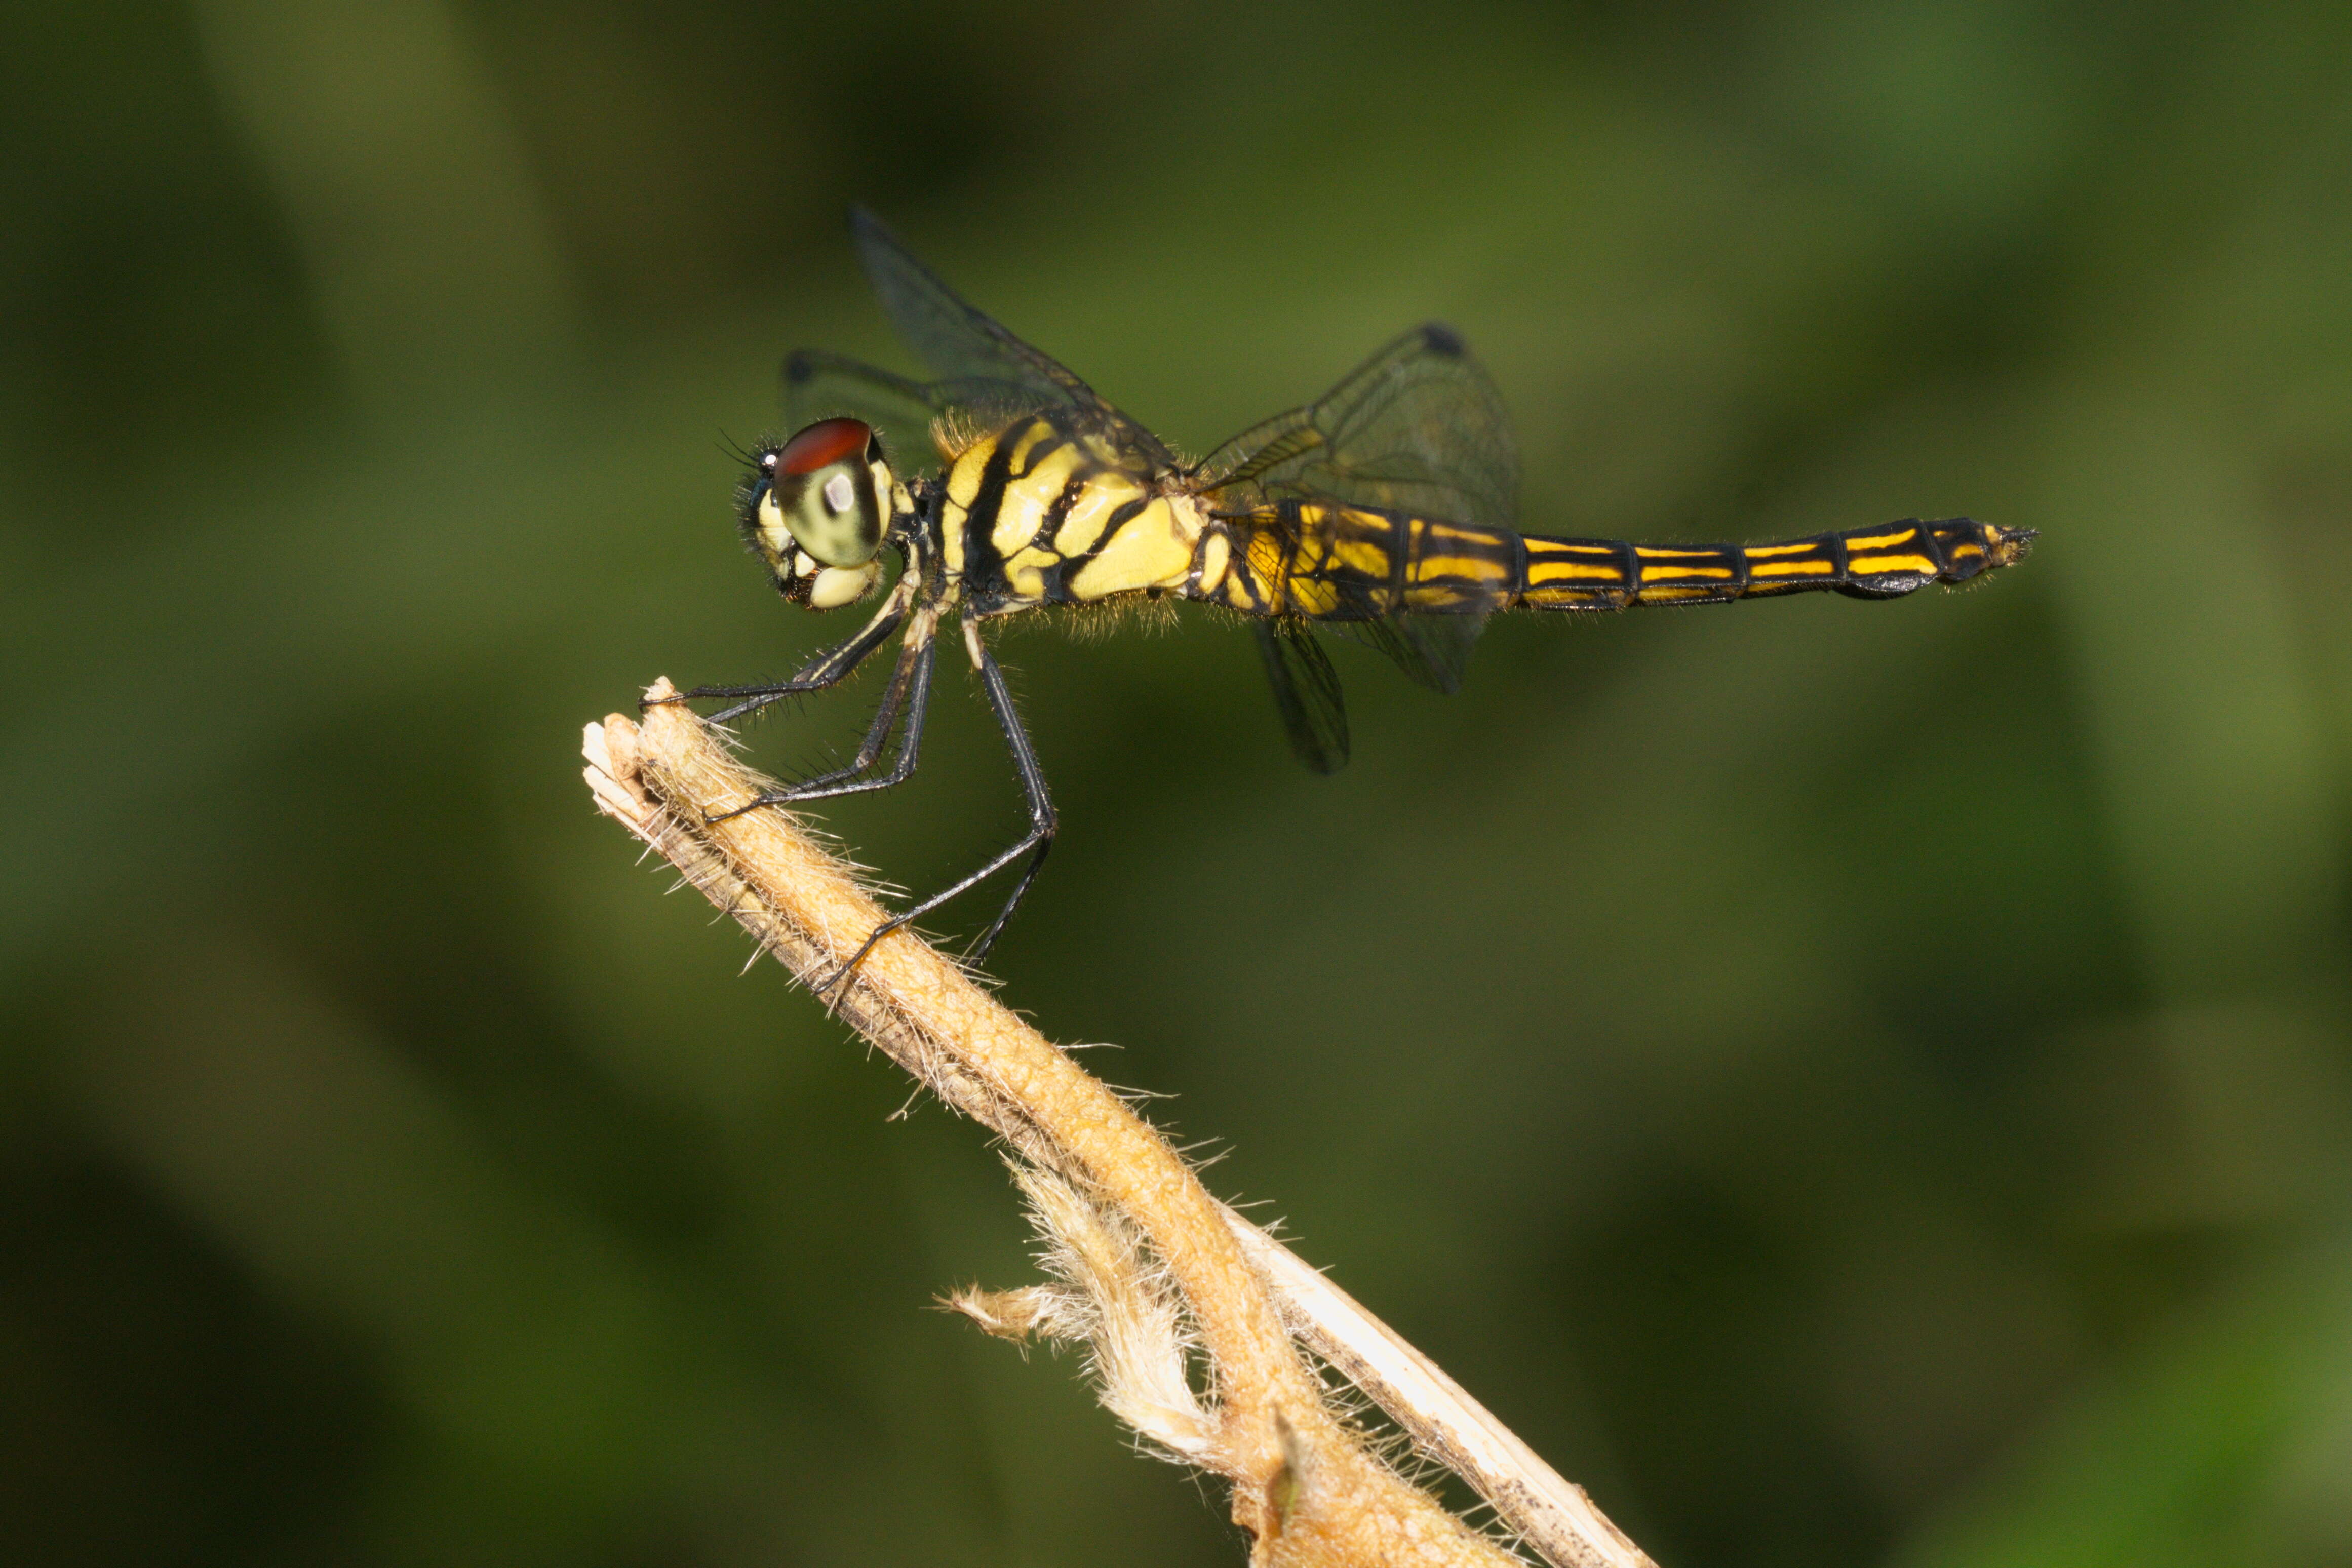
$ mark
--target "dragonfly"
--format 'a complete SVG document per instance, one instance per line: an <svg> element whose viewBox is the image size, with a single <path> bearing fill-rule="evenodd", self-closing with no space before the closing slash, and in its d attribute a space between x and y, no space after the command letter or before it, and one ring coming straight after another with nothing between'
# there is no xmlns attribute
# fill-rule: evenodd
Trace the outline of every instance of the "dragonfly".
<svg viewBox="0 0 2352 1568"><path fill-rule="evenodd" d="M1264 420L1191 463L1064 366L961 298L868 212L850 215L856 249L885 314L937 379L919 381L824 351L795 351L783 363L784 405L796 433L754 450L736 498L741 533L788 602L818 612L880 598L864 628L779 682L696 687L667 700L719 700L713 723L838 685L896 637L899 649L867 731L846 764L760 794L741 812L893 788L916 772L938 646L950 615L1013 762L1026 805L1027 830L971 873L880 923L818 989L847 976L885 937L1017 865L1006 901L965 956L975 964L991 951L1031 889L1055 840L1058 820L1042 767L987 637L992 623L1032 612L1157 600L1193 601L1237 613L1250 623L1291 749L1307 767L1328 774L1347 761L1350 742L1340 684L1318 633L1370 644L1425 688L1454 692L1487 617L1507 610L1580 613L1717 603L1821 590L1875 600L1962 582L2023 558L2034 533L1963 519L1895 521L1766 544L1660 544L1523 533L1516 526L1520 460L1498 390L1454 331L1433 322L1405 331L1316 401ZM899 568L886 592L886 551Z"/></svg>

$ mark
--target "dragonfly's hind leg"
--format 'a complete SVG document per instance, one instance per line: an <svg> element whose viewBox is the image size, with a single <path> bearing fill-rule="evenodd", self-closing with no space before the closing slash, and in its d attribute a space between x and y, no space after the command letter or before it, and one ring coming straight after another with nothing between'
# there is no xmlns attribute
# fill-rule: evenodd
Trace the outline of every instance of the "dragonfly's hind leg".
<svg viewBox="0 0 2352 1568"><path fill-rule="evenodd" d="M1058 819L1034 750L1003 674L980 637L977 619L967 616L964 624L965 643L1004 736L1020 778L1030 819L1029 832L974 871L878 926L844 963L812 987L822 995L847 978L883 938L967 891L1025 856L1030 857L1003 908L965 956L975 963L985 957L1022 902L1052 847Z"/></svg>
<svg viewBox="0 0 2352 1568"><path fill-rule="evenodd" d="M1059 824L1040 764L1000 669L979 639L975 622L966 621L966 634L992 705L999 720L1022 784L1031 824L1029 833L965 882L968 887L1026 852L1031 854L1004 905L986 931L967 951L966 957L974 963L984 960L1027 894L1051 848Z"/></svg>

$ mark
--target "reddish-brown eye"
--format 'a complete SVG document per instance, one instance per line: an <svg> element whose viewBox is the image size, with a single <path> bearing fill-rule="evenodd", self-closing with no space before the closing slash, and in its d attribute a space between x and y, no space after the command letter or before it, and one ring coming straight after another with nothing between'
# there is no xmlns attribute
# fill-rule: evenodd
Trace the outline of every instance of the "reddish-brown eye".
<svg viewBox="0 0 2352 1568"><path fill-rule="evenodd" d="M801 551L823 566L844 569L863 566L873 559L883 541L890 517L886 500L893 495L892 481L881 460L879 444L868 424L843 416L812 425L793 436L779 451L772 474L772 499L779 514Z"/></svg>
<svg viewBox="0 0 2352 1568"><path fill-rule="evenodd" d="M803 476L845 459L863 456L873 440L873 430L863 421L847 417L837 417L811 425L792 437L778 454L776 470L780 475Z"/></svg>

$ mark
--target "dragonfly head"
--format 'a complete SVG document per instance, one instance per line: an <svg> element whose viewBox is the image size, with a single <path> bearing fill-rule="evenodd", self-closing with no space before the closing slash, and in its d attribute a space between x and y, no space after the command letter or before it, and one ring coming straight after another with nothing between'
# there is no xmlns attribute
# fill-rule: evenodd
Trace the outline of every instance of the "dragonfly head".
<svg viewBox="0 0 2352 1568"><path fill-rule="evenodd" d="M805 427L780 446L762 449L738 496L741 524L747 542L767 563L781 591L793 602L818 610L837 608L866 597L878 585L883 570L877 558L890 516L886 504L898 489L873 428L858 419L835 417Z"/></svg>

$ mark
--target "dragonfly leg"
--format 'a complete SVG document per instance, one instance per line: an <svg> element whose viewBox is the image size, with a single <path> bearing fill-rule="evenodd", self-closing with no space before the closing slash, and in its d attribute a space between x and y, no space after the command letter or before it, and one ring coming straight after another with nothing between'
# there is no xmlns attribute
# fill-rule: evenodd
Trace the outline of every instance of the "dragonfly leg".
<svg viewBox="0 0 2352 1568"><path fill-rule="evenodd" d="M1027 849L1031 854L1004 905L979 940L967 950L966 957L974 963L984 960L1020 906L1050 852L1058 826L1057 816L1031 742L1000 670L979 640L974 623L967 622L969 644L978 652L982 677L1019 775L1031 824L1029 833L991 865L990 870L1005 865Z"/></svg>
<svg viewBox="0 0 2352 1568"><path fill-rule="evenodd" d="M874 721L851 763L767 792L729 816L772 805L787 805L889 788L906 781L915 772L929 696L930 679L937 646L923 625L919 639L910 635ZM877 764L904 707L907 725L889 767L877 776L865 777Z"/></svg>
<svg viewBox="0 0 2352 1568"><path fill-rule="evenodd" d="M974 871L878 926L844 963L812 986L821 996L846 979L883 938L956 898L1025 856L1029 858L1007 901L967 957L976 962L984 957L1021 904L1049 851L1057 827L1057 817L1042 770L1002 672L980 638L977 620L968 616L964 623L965 640L991 706L1003 733L1021 781L1030 820L1029 832Z"/></svg>
<svg viewBox="0 0 2352 1568"><path fill-rule="evenodd" d="M733 699L730 705L709 716L710 723L723 723L789 697L825 689L841 682L908 619L909 600L904 595L895 595L863 630L846 642L819 657L787 681L757 685L698 687L659 700L667 703L713 698Z"/></svg>

